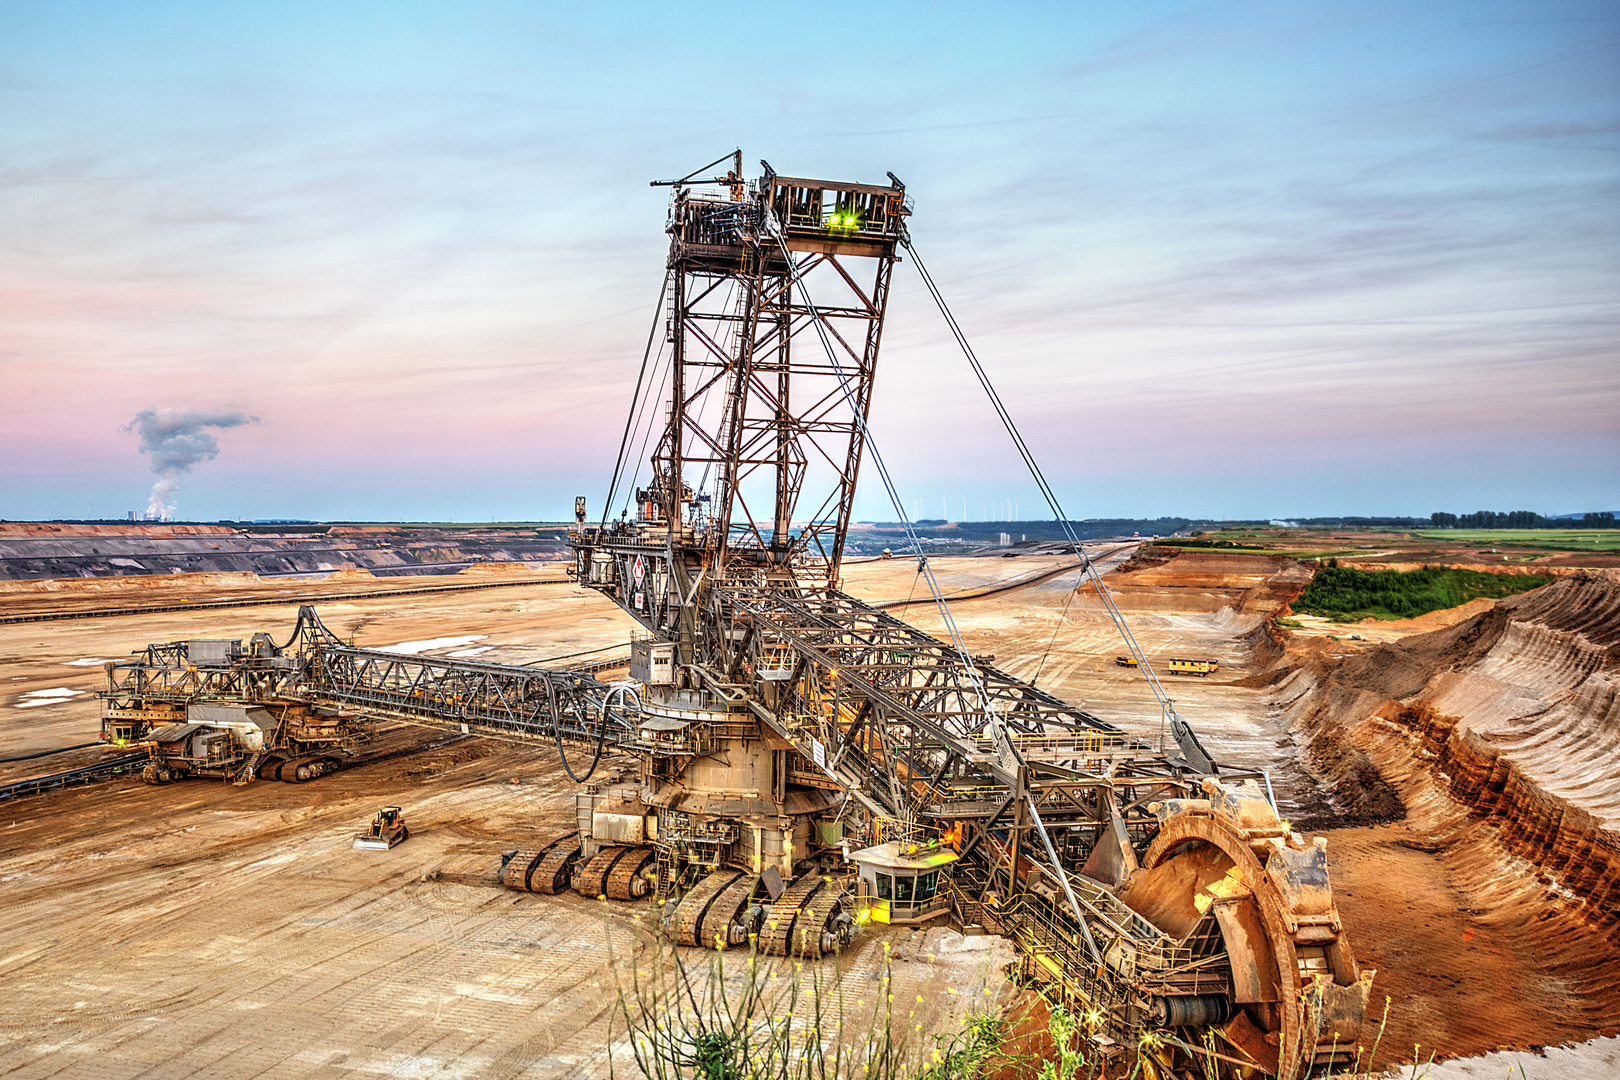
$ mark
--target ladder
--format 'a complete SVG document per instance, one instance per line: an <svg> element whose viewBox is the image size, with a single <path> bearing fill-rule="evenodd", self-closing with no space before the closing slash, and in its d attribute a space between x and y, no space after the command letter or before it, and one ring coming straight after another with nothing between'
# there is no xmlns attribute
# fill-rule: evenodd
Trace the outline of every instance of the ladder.
<svg viewBox="0 0 1620 1080"><path fill-rule="evenodd" d="M263 756L263 750L255 750L248 758L243 767L233 779L233 786L243 786L247 784L253 779L259 764Z"/></svg>
<svg viewBox="0 0 1620 1080"><path fill-rule="evenodd" d="M656 853L656 877L654 897L656 903L662 903L668 900L678 884L678 862L674 848L663 844L658 844L655 849Z"/></svg>

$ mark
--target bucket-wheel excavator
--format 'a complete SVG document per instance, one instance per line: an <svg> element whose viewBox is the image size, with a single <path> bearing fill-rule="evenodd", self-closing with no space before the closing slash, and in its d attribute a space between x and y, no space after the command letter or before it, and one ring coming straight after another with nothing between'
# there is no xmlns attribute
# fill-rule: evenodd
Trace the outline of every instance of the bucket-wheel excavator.
<svg viewBox="0 0 1620 1080"><path fill-rule="evenodd" d="M217 699L340 708L509 739L575 742L562 763L579 783L576 830L509 854L502 873L508 888L659 902L664 924L680 943L724 947L756 939L764 951L812 958L838 949L862 924L947 918L966 932L998 932L1018 945L1023 975L1074 1003L1104 1052L1138 1056L1145 1075L1193 1077L1303 1076L1353 1059L1372 975L1358 967L1331 894L1324 840L1307 840L1279 819L1264 774L1214 762L1174 710L1121 619L1124 641L1166 711L1160 732L1129 732L971 656L939 600L943 635L924 632L840 590L856 484L864 462L905 515L867 426L892 272L907 252L939 300L906 230L912 206L899 179L878 186L764 174L748 181L737 153L671 183L667 276L606 503L594 522L580 498L570 536L579 583L611 599L638 621L629 683L611 687L585 674L362 650L337 640L306 607L293 640L212 672L176 674L139 661L112 669L107 706L131 716ZM597 771L607 747L638 762L635 772ZM1008 417L947 310L946 316L1004 419ZM1076 543L1077 563L1119 615ZM632 461L653 444L645 477ZM590 765L575 773L583 742Z"/></svg>
<svg viewBox="0 0 1620 1080"><path fill-rule="evenodd" d="M665 919L682 942L723 945L756 932L766 950L817 955L837 946L857 921L912 922L945 911L962 926L1004 933L1021 947L1026 974L1083 1003L1099 1038L1173 1073L1194 1066L1290 1074L1351 1059L1370 984L1347 943L1329 886L1324 840L1308 841L1280 822L1263 774L1216 766L1164 698L1171 738L1129 733L970 656L953 629L947 641L908 625L840 591L841 561L863 460L894 490L867 427L892 269L909 247L910 204L900 180L876 186L764 174L745 182L739 154L725 174L672 181L665 307L657 350L650 344L622 446L657 437L645 482L637 485L623 451L604 513L592 524L580 499L571 538L579 581L611 598L643 626L631 663L640 691L632 734L619 745L642 761L634 782L601 783L580 798L580 832L555 849L524 854L529 865L554 868L566 848L587 888L621 896L637 874L674 910Z"/></svg>

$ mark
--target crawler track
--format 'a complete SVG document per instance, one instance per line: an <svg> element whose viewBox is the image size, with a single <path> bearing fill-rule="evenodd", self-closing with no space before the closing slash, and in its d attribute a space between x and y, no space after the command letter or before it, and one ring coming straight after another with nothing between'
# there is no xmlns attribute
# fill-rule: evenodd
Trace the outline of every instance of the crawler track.
<svg viewBox="0 0 1620 1080"><path fill-rule="evenodd" d="M303 783L346 767L346 763L329 755L307 755L296 758L273 758L261 763L257 771L260 779L281 781L291 783Z"/></svg>
<svg viewBox="0 0 1620 1080"><path fill-rule="evenodd" d="M533 849L521 851L508 862L504 872L504 880L507 887L518 890L546 894L556 894L566 890L580 852L580 844L577 838L570 836Z"/></svg>
<svg viewBox="0 0 1620 1080"><path fill-rule="evenodd" d="M729 932L733 924L738 921L759 883L759 876L745 874L734 880L710 905L703 919L701 929L701 943L712 943L719 939L729 941Z"/></svg>
<svg viewBox="0 0 1620 1080"><path fill-rule="evenodd" d="M813 873L800 878L786 889L774 903L760 935L760 946L763 952L775 955L816 958L822 955L821 936L827 922L843 893L843 881L820 873Z"/></svg>
<svg viewBox="0 0 1620 1080"><path fill-rule="evenodd" d="M632 900L647 896L651 883L638 874L654 856L653 849L645 847L612 847L603 849L595 856L575 869L572 880L574 890L588 897L604 897L621 900ZM642 884L637 892L637 881Z"/></svg>
<svg viewBox="0 0 1620 1080"><path fill-rule="evenodd" d="M678 944L692 946L715 944L714 935L705 925L711 908L719 908L718 898L743 875L738 870L720 870L701 880L680 902L675 919L675 936Z"/></svg>
<svg viewBox="0 0 1620 1080"><path fill-rule="evenodd" d="M653 861L655 854L652 848L631 848L626 855L616 861L607 877L606 894L609 898L617 900L634 900L647 896L651 889L651 882L640 872Z"/></svg>

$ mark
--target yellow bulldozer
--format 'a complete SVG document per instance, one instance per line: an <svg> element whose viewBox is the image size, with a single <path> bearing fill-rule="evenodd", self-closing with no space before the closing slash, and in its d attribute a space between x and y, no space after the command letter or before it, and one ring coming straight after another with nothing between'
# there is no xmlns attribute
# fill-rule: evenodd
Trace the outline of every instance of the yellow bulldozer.
<svg viewBox="0 0 1620 1080"><path fill-rule="evenodd" d="M401 808L396 806L384 808L376 814L370 826L369 831L358 834L355 838L353 848L363 850L388 850L409 838L409 831L403 820Z"/></svg>

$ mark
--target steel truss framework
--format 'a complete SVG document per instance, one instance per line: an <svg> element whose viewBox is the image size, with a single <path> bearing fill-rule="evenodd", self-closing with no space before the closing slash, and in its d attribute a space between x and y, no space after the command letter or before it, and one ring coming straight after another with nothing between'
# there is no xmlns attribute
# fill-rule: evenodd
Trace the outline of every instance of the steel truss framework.
<svg viewBox="0 0 1620 1080"><path fill-rule="evenodd" d="M761 720L875 816L896 823L949 823L968 832L954 886L971 915L983 915L987 896L998 898L993 916L1000 929L1052 960L1103 1009L1165 993L1222 993L1228 983L1206 934L1193 944L1174 941L1079 871L1111 837L1119 860L1145 844L1160 823L1147 804L1194 794L1199 779L1175 755L982 662L974 679L954 647L834 589L793 596L760 588L722 592L733 624L745 628L742 669L752 675L792 654L793 676L773 692L775 708L750 701ZM981 686L999 723L987 725ZM1260 775L1229 771L1228 782ZM1014 873L1019 859L1035 870Z"/></svg>
<svg viewBox="0 0 1620 1080"><path fill-rule="evenodd" d="M955 919L1008 934L1038 973L1089 1003L1093 1027L1132 1044L1151 1023L1187 1031L1217 1022L1153 1018L1153 1012L1241 1002L1277 1039L1246 1045L1280 1073L1329 1060L1304 1043L1311 1029L1354 1032L1364 1011L1370 975L1358 975L1327 886L1325 855L1279 823L1259 786L1226 787L1261 774L1221 769L1222 784L1192 764L1179 739L1126 732L838 590L838 573L861 462L889 282L908 211L904 189L765 176L744 184L739 159L719 198L698 198L678 182L670 216L668 331L673 348L666 424L635 519L586 528L583 507L571 537L577 578L629 612L673 658L668 682L647 688L646 709L691 710L709 719L659 728L611 707L608 687L584 674L398 655L344 645L305 607L290 646L260 648L216 671L187 666L181 646L154 646L141 662L110 667L109 702L284 699L333 705L520 741L586 737L640 754L650 789L683 775L695 762L766 743L782 764L769 799L786 818L786 786L843 792L836 812L868 839L950 835L958 854L947 883ZM1213 885L1241 879L1173 934L1124 903L1119 887L1168 879L1191 906L1191 876L1206 872ZM669 829L656 846L660 890L682 879L676 836L707 837L716 867L737 831L725 814L666 806ZM843 289L844 299L821 303L806 295L810 275ZM713 511L704 504L698 470L715 481ZM808 328L823 351L793 349ZM797 510L814 476L813 512Z"/></svg>
<svg viewBox="0 0 1620 1080"><path fill-rule="evenodd" d="M857 835L911 838L932 830L953 836L959 851L949 885L956 919L1007 933L1036 967L1097 1009L1097 1025L1133 1042L1162 1003L1229 999L1238 978L1212 908L1174 937L1125 904L1114 892L1155 850L1166 823L1209 814L1205 783L1263 781L1263 774L1215 768L1179 720L1167 733L1131 734L839 591L839 568L863 453L887 295L909 208L898 179L888 188L778 177L769 167L756 183L742 182L740 155L733 171L712 181L723 194L698 197L677 181L671 211L667 326L673 350L665 430L635 519L587 528L583 510L572 538L579 580L614 600L675 653L673 686L649 688L650 698L701 691L730 718L745 708L772 746L787 746L786 781L843 792L843 816L861 819ZM1262 853L1283 881L1293 872L1274 813L1258 785L1230 788L1214 786L1254 815L1241 826L1204 816L1205 848ZM681 774L685 760L641 745L649 779ZM1339 984L1367 993L1346 947L1334 969ZM1311 1053L1275 1042L1269 1053L1285 1072ZM1290 966L1292 945L1273 950L1288 987L1306 985ZM1256 1014L1295 1039L1303 1026L1264 1007ZM712 514L704 504L698 470L717 479ZM660 850L661 873L673 881L677 853ZM837 296L809 296L823 281L837 286ZM1271 917L1287 922L1286 904L1273 898ZM808 483L818 465L824 484Z"/></svg>
<svg viewBox="0 0 1620 1080"><path fill-rule="evenodd" d="M186 641L149 646L138 660L108 664L109 687L101 693L110 716L139 714L148 703L307 704L391 717L425 725L524 742L607 738L615 742L626 734L624 714L607 706L610 687L589 675L577 672L415 656L347 646L321 623L312 606L301 606L298 624L286 645L251 649L223 666L207 667L190 663Z"/></svg>
<svg viewBox="0 0 1620 1080"><path fill-rule="evenodd" d="M671 349L664 429L652 457L652 482L637 495L638 520L590 530L616 562L611 576L623 607L676 642L684 664L704 654L693 595L715 581L754 570L783 585L805 580L836 584L865 446L865 432L892 272L907 210L904 187L845 184L778 176L768 169L756 186L728 183L718 197L678 187L671 205L667 336ZM809 281L828 294L813 302L796 283ZM816 339L824 332L838 355L830 358ZM644 574L632 576L633 560L639 556Z"/></svg>

